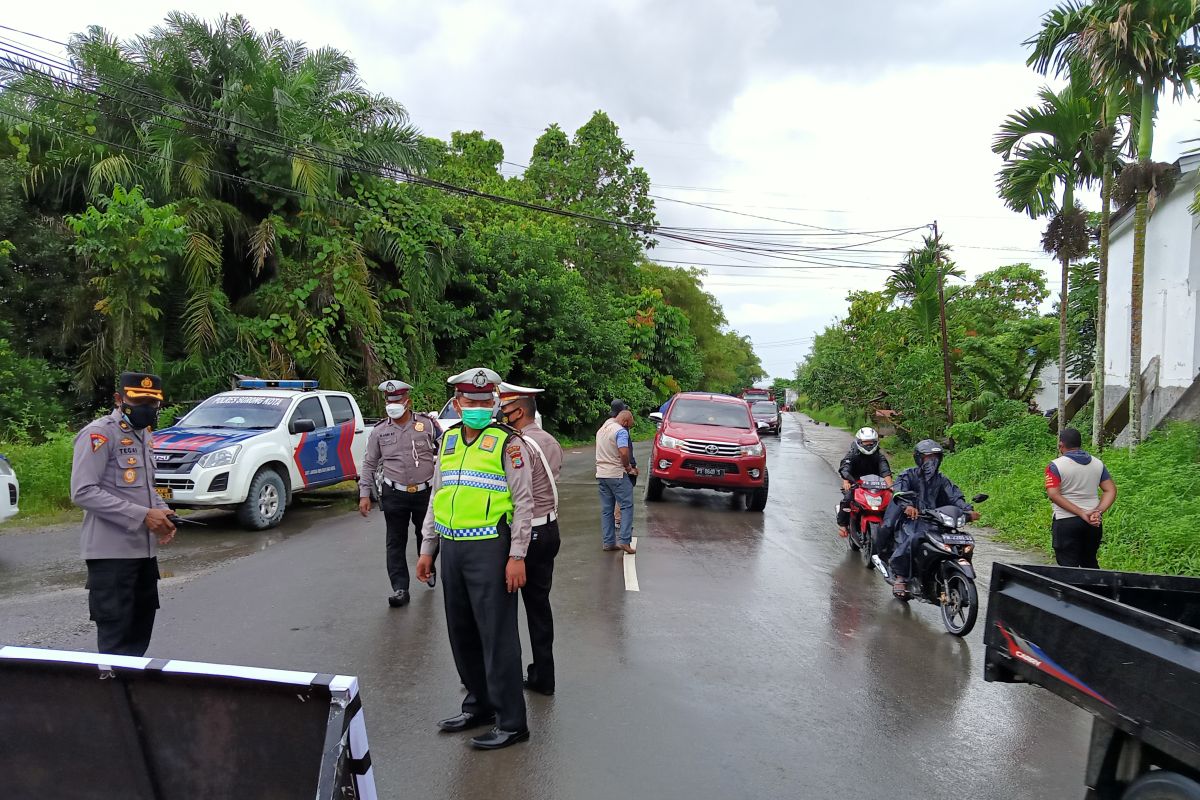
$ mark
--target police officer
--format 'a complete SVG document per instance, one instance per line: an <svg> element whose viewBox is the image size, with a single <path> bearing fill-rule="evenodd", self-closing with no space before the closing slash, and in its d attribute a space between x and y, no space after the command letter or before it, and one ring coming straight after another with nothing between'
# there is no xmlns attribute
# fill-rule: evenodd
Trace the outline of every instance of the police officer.
<svg viewBox="0 0 1200 800"><path fill-rule="evenodd" d="M438 722L439 729L453 733L492 724L491 732L473 738L470 744L479 749L499 749L529 739L522 685L521 648L518 631L516 591L526 584L525 557L528 549L534 508L527 449L516 430L493 421L499 375L487 368L472 368L447 380L455 389L454 405L462 420L461 425L446 432L441 441L430 509L425 519L417 576L420 581L429 576L440 538L443 588L448 634L459 677L467 690L460 715Z"/></svg>
<svg viewBox="0 0 1200 800"><path fill-rule="evenodd" d="M97 624L97 648L100 653L143 656L148 647L159 602L157 585L159 574L156 555L158 545L170 543L175 533L171 510L155 491L152 452L152 432L163 400L162 383L157 375L127 372L120 376L112 413L89 424L75 437L71 481L71 500L84 511L80 550L87 564L90 618Z"/></svg>
<svg viewBox="0 0 1200 800"><path fill-rule="evenodd" d="M556 485L561 469L564 451L556 439L536 422L536 396L544 390L502 383L500 387L502 421L517 430L530 450L529 466L531 471L534 508L530 543L525 561L526 569L526 585L520 590L526 612L532 655L524 685L527 689L552 696L555 691L555 674L553 652L554 628L552 610L549 597L552 584L554 561L560 549L560 535L558 523L558 491Z"/></svg>
<svg viewBox="0 0 1200 800"><path fill-rule="evenodd" d="M374 428L369 438L359 480L360 496L359 511L365 517L370 514L372 492L378 471L381 466L380 503L386 523L386 563L392 591L387 603L393 607L402 607L410 602L409 587L410 579L406 556L410 519L415 532L414 541L420 555L420 534L429 505L439 429L435 420L427 414L414 414L409 403L410 385L400 380L387 380L377 387L384 393L387 420ZM432 568L427 583L432 588L437 580Z"/></svg>

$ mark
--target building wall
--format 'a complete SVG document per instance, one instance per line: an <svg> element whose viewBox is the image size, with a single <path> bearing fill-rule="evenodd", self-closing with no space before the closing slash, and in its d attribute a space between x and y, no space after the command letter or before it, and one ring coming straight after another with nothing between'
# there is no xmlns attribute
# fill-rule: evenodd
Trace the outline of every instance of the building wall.
<svg viewBox="0 0 1200 800"><path fill-rule="evenodd" d="M1190 210L1196 187L1195 164L1183 164L1184 173L1174 191L1157 206L1148 224L1143 308L1142 365L1143 371L1155 355L1160 356L1159 386L1172 389L1189 387L1200 370L1200 321L1197 295L1200 288L1200 234ZM1115 388L1129 386L1129 331L1133 225L1133 213L1128 213L1114 228L1110 242L1105 368L1107 384Z"/></svg>

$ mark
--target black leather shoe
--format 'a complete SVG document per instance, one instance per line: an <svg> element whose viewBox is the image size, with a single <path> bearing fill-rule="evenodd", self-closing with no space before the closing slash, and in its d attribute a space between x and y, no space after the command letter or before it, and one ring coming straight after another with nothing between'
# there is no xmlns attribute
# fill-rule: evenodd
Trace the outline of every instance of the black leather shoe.
<svg viewBox="0 0 1200 800"><path fill-rule="evenodd" d="M432 589L436 586L436 570L431 570L428 580L426 582L427 586Z"/></svg>
<svg viewBox="0 0 1200 800"><path fill-rule="evenodd" d="M439 721L437 725L442 731L451 732L458 732L495 724L495 714L478 714L462 713L457 716Z"/></svg>
<svg viewBox="0 0 1200 800"><path fill-rule="evenodd" d="M398 590L392 595L388 599L389 606L396 608L401 607L409 603L410 597L407 590Z"/></svg>
<svg viewBox="0 0 1200 800"><path fill-rule="evenodd" d="M505 731L495 726L491 731L486 734L472 738L470 743L474 748L484 750L497 750L525 741L531 737L528 728L518 731Z"/></svg>
<svg viewBox="0 0 1200 800"><path fill-rule="evenodd" d="M525 679L523 683L524 689L531 691L547 696L552 696L555 694L555 690L553 686L543 686L539 684L531 682L529 679Z"/></svg>

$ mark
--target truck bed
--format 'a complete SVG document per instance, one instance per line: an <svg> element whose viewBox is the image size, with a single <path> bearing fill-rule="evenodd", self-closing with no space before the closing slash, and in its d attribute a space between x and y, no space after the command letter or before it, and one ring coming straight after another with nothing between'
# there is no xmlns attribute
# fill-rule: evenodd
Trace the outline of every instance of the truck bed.
<svg viewBox="0 0 1200 800"><path fill-rule="evenodd" d="M1200 769L1200 579L1106 571L997 563L993 571L985 632L985 680L1029 683L1038 684L1193 769Z"/></svg>

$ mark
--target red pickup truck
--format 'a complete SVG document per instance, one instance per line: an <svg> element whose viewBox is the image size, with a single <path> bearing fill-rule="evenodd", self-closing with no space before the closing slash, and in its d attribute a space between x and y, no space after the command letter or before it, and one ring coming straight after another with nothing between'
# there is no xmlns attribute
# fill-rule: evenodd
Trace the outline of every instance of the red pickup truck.
<svg viewBox="0 0 1200 800"><path fill-rule="evenodd" d="M659 425L653 444L646 497L650 501L660 501L665 487L706 489L735 494L735 503L744 503L752 511L762 511L767 503L768 483L765 447L758 433L759 424L753 419L746 401L727 395L690 392L674 395L664 415L657 412L650 415Z"/></svg>

